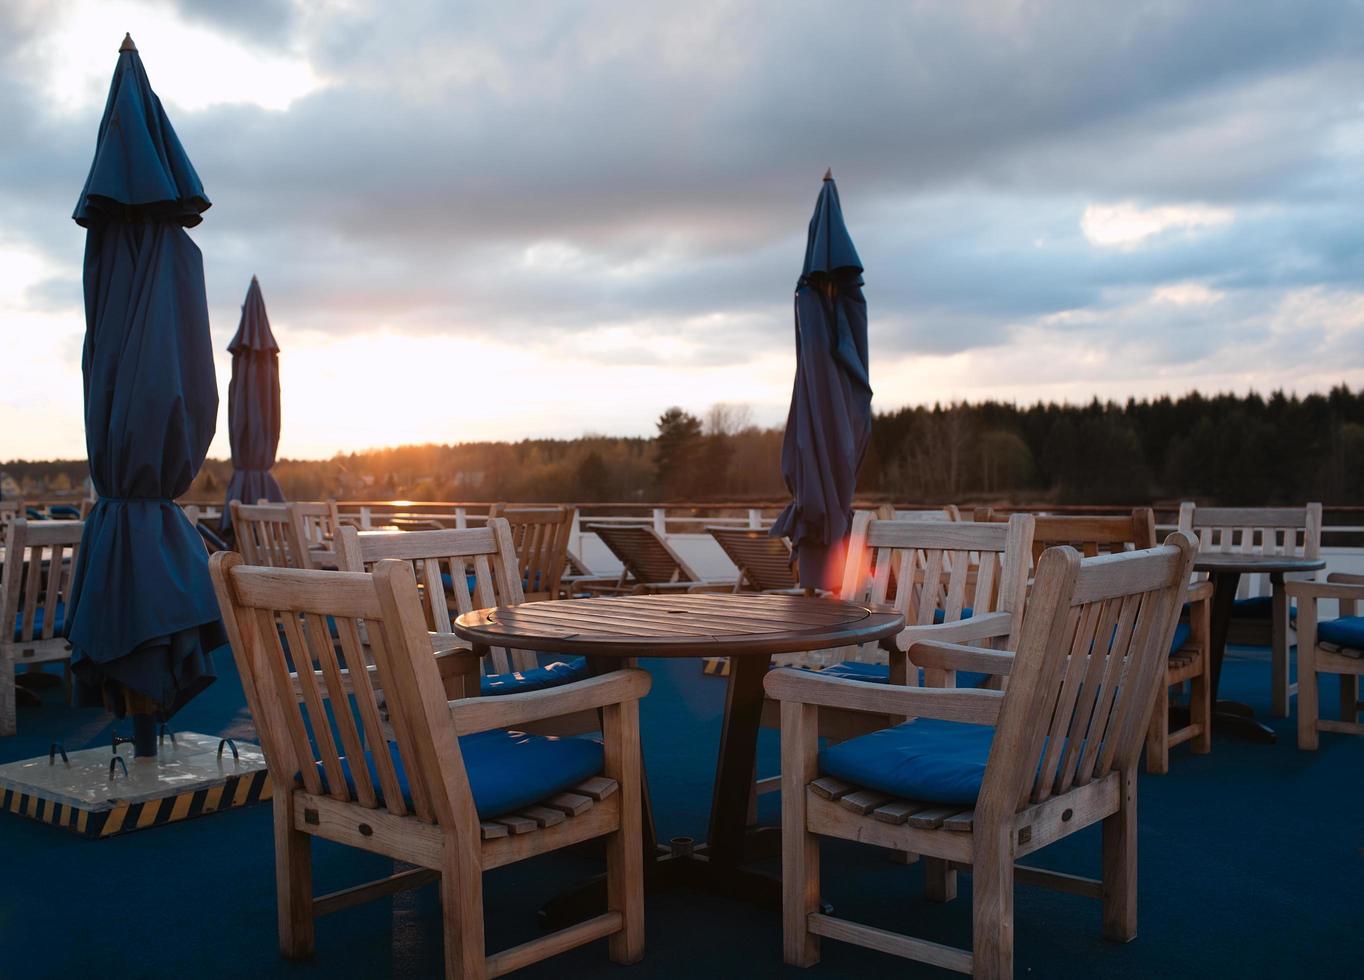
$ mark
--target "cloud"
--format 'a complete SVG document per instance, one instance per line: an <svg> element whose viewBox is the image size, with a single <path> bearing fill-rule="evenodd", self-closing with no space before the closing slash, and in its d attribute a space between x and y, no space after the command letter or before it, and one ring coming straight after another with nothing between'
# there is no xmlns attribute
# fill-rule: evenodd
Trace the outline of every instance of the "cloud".
<svg viewBox="0 0 1364 980"><path fill-rule="evenodd" d="M704 2L677 8L602 2L449 3L261 0L240 4L119 1L151 74L215 204L193 233L206 255L211 314L220 347L232 333L249 276L259 274L282 345L296 336L489 339L542 353L581 349L617 366L755 364L768 350L790 355L791 298L819 176L832 165L866 272L875 364L958 358L1007 374L1035 329L1101 355L1120 333L1130 362L1217 372L1217 349L1238 347L1235 328L1256 331L1292 297L1354 295L1364 263L1364 173L1363 14L1359 5L1233 1L1106 5L1087 2L844 3ZM0 7L0 128L0 236L44 256L48 276L27 286L26 308L80 328L79 271L82 237L68 217L87 168L117 37L85 39L90 4L18 2ZM923 384L889 371L876 390L884 406L919 399ZM1320 336L1306 314L1285 320L1304 351ZM1343 341L1332 350L1340 370L1364 369L1358 350ZM1084 363L1061 357L1082 385Z"/></svg>
<svg viewBox="0 0 1364 980"><path fill-rule="evenodd" d="M1142 207L1132 202L1120 202L1116 204L1092 204L1086 207L1081 219L1081 226L1085 236L1092 244L1102 247L1134 247L1153 237L1162 235L1173 230L1188 233L1232 223L1236 214L1231 208L1214 208L1202 204L1168 205Z"/></svg>

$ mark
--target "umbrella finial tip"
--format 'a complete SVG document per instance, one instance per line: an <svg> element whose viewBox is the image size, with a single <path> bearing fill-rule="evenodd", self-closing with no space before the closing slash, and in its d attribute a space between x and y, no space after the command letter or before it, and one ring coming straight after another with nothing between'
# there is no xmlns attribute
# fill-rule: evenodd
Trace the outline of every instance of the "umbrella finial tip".
<svg viewBox="0 0 1364 980"><path fill-rule="evenodd" d="M826 169L826 173L823 178L824 181L832 180L832 172L831 167Z"/></svg>
<svg viewBox="0 0 1364 980"><path fill-rule="evenodd" d="M125 32L125 37L122 42L119 49L119 53L128 52L136 52L137 50L136 46L131 37L130 32Z"/></svg>

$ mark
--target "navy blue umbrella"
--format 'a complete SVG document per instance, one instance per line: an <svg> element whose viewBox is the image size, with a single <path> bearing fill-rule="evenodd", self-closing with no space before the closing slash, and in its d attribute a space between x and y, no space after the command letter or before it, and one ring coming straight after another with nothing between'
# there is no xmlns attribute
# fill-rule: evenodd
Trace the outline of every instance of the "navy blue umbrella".
<svg viewBox="0 0 1364 980"><path fill-rule="evenodd" d="M228 485L224 510L219 527L225 532L230 529L230 502L234 500L254 503L261 499L283 501L283 493L270 471L275 461L280 431L280 390L278 368L278 345L273 335L257 278L253 275L243 306L238 330L227 348L232 355L232 376L229 388L229 428L234 471Z"/></svg>
<svg viewBox="0 0 1364 980"><path fill-rule="evenodd" d="M843 545L851 524L856 479L870 439L872 390L869 384L867 314L862 289L862 265L844 222L837 189L831 175L827 173L809 226L804 265L794 296L797 367L781 458L782 474L793 499L773 525L771 534L790 538L798 561L800 583L807 588L837 588L842 574Z"/></svg>
<svg viewBox="0 0 1364 980"><path fill-rule="evenodd" d="M101 125L93 165L72 217L87 230L84 277L87 328L83 356L86 438L91 477L99 497L86 523L65 622L82 703L103 703L119 714L134 713L138 755L154 754L150 718L171 715L215 679L210 651L225 642L203 542L173 499L186 492L204 460L215 429L218 403L201 253L184 229L198 224L210 203L150 84L131 38L124 38Z"/></svg>

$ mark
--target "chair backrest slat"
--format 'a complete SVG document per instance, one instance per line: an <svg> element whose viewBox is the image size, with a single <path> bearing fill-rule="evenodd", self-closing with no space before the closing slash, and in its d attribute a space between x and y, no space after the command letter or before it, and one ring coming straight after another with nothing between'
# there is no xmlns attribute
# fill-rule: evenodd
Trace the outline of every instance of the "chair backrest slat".
<svg viewBox="0 0 1364 980"><path fill-rule="evenodd" d="M568 564L568 546L576 511L574 507L565 505L524 507L495 503L489 510L489 518L501 517L507 520L516 553L526 602L558 598L563 574Z"/></svg>
<svg viewBox="0 0 1364 980"><path fill-rule="evenodd" d="M345 525L338 532L337 561L341 570L366 571L384 559L395 559L412 565L421 589L427 626L439 632L450 632L453 618L476 609L521 604L524 600L520 570L507 519L498 517L479 528L388 532L362 532ZM491 674L532 669L539 664L533 652L496 647L491 649L483 667Z"/></svg>
<svg viewBox="0 0 1364 980"><path fill-rule="evenodd" d="M56 644L63 642L59 624L69 603L74 567L78 560L84 525L81 521L58 520L31 522L24 518L16 518L4 528L5 555L3 576L0 580L0 644L9 644L13 639L25 644L37 642Z"/></svg>
<svg viewBox="0 0 1364 980"><path fill-rule="evenodd" d="M1001 709L977 811L1001 815L1106 776L1116 768L1135 768L1158 685L1163 682L1165 660L1188 588L1196 550L1192 536L1176 532L1161 547L1085 558L1066 545L1044 551L1025 614L1010 680Z"/></svg>
<svg viewBox="0 0 1364 980"><path fill-rule="evenodd" d="M233 500L230 504L232 519L231 523L237 547L248 564L278 568L310 568L311 562L308 546L288 504L246 504Z"/></svg>

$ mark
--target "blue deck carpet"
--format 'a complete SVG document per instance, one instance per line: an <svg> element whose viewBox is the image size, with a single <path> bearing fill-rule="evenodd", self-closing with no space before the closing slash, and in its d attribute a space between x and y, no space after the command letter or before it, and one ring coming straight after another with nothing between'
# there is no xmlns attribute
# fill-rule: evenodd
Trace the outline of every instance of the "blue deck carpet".
<svg viewBox="0 0 1364 980"><path fill-rule="evenodd" d="M1281 738L1273 747L1218 737L1210 757L1175 749L1169 776L1142 778L1140 793L1140 926L1138 940L1122 947L1101 939L1098 902L1021 885L1016 892L1016 975L1044 978L1358 977L1364 950L1359 901L1364 878L1364 738L1324 733L1318 753L1299 753L1291 719L1273 723ZM439 976L442 958L438 897L433 886L325 917L317 923L317 955L310 963L287 963L277 954L270 806L262 805L95 842L8 813L0 815L0 977L226 978L230 977L351 978ZM782 966L778 913L699 893L676 891L653 896L647 904L647 957L628 970L608 963L604 942L594 943L516 974L525 977L945 977L953 974L826 940L822 964L806 972ZM661 837L705 834L724 681L702 675L696 661L653 661L655 686L643 709L645 750ZM958 901L942 906L923 901L921 867L891 864L876 849L826 842L823 892L842 916L956 945L969 943L970 880L963 877ZM543 900L599 868L589 856L550 855L491 873L485 880L489 949L502 948L536 936L534 911ZM109 744L110 718L95 711L64 709L50 690L45 708L19 708L19 736L0 739L0 762L44 754L54 737L75 748ZM224 649L218 656L221 679L175 718L176 728L249 737L252 730L231 659ZM315 885L324 892L384 875L392 866L382 859L322 842L314 848ZM1234 650L1225 663L1222 694L1251 702L1263 718L1268 711L1267 651ZM1097 875L1100 837L1096 826L1033 856L1030 862L1076 873ZM776 734L764 732L760 770L776 769ZM1322 693L1326 714L1334 718L1337 686L1329 682ZM777 800L771 795L760 808L765 819L775 820Z"/></svg>

